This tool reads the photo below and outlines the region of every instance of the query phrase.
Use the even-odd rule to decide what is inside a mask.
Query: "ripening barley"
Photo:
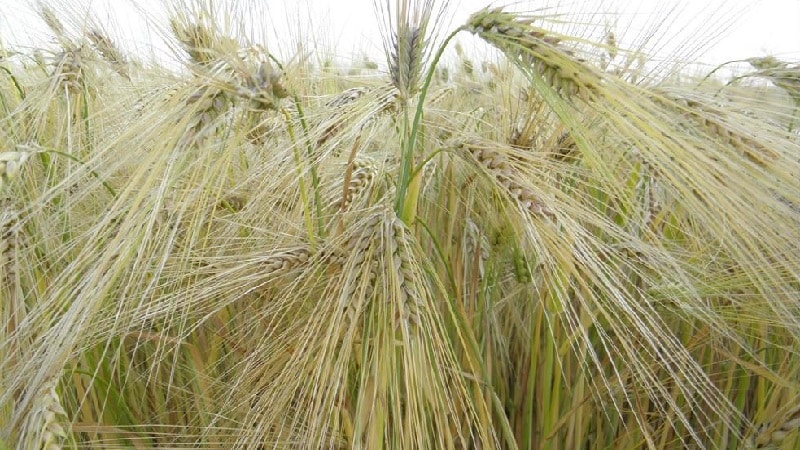
[[[62,406],[56,388],[56,381],[50,381],[41,389],[32,406],[27,418],[25,429],[22,434],[23,438],[17,447],[20,450],[60,450],[67,434],[62,424],[66,416],[66,412]]]
[[[166,64],[136,52],[76,4],[35,7],[51,36],[39,51],[0,43],[0,448],[36,449],[79,448],[371,449],[796,448],[800,442],[797,400],[800,371],[800,250],[798,245],[800,174],[796,61],[751,57],[749,72],[728,82],[713,73],[699,80],[671,60],[653,61],[631,46],[633,29],[601,10],[567,14],[548,8],[526,13],[489,7],[448,29],[447,2],[404,0],[377,3],[386,64],[325,54],[316,36],[272,39],[274,18],[261,3],[176,0],[147,24],[167,45]],[[486,45],[487,55],[474,53],[461,38]]]

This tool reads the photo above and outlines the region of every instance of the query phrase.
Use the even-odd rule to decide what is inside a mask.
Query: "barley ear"
[[[749,438],[745,443],[745,448],[750,449],[779,449],[781,445],[791,433],[796,433],[800,428],[800,405],[796,405],[779,415],[779,419],[761,424]]]
[[[505,156],[498,151],[475,143],[460,142],[453,145],[457,152],[463,155],[470,155],[474,161],[486,171],[506,192],[522,208],[535,216],[554,216],[554,212],[548,207],[528,188],[521,183],[522,178],[511,165]]]
[[[3,319],[8,333],[13,334],[21,317],[19,297],[19,284],[17,279],[18,269],[18,261],[16,253],[18,234],[17,230],[19,222],[17,213],[10,208],[0,211],[0,290],[5,300]]]
[[[0,191],[11,181],[19,175],[22,167],[29,158],[30,153],[23,151],[11,151],[9,152],[0,152]]]
[[[598,73],[584,60],[576,56],[574,52],[563,45],[563,37],[554,35],[546,30],[532,25],[536,18],[503,11],[502,9],[491,9],[487,8],[472,15],[464,28],[480,37],[506,54],[511,61],[527,72],[533,71],[555,90],[565,96],[584,96],[599,89],[601,80]]]
[[[404,98],[408,98],[416,94],[420,77],[420,69],[422,56],[423,38],[419,27],[412,25],[405,21],[398,29],[392,43],[392,48],[390,52],[389,67],[391,81]]]
[[[216,63],[224,59],[224,57],[238,53],[239,45],[235,39],[222,34],[215,23],[206,14],[202,14],[194,23],[184,16],[177,16],[170,19],[170,26],[174,36],[195,65],[199,67],[211,67]]]
[[[74,47],[74,45],[70,43],[66,36],[66,32],[62,22],[54,11],[49,6],[39,3],[39,14],[47,26],[53,33],[63,48]]]
[[[396,3],[396,8],[392,9],[387,3],[384,13],[389,22],[388,30],[384,32],[384,39],[390,78],[392,83],[399,93],[401,100],[408,100],[419,92],[426,59],[429,55],[429,35],[433,30],[436,23],[431,20],[439,14],[435,9],[434,2],[415,0],[401,0]]]
[[[119,48],[114,43],[110,37],[98,29],[93,29],[88,33],[88,37],[97,51],[111,66],[119,75],[130,81],[130,76],[127,68],[128,62]]]
[[[757,58],[751,58],[747,60],[749,64],[758,70],[755,75],[767,79],[775,85],[783,89],[793,98],[796,103],[800,103],[800,65],[789,66],[786,62],[779,60],[772,56]]]
[[[236,86],[236,94],[250,101],[250,109],[254,111],[258,111],[262,112],[270,110],[275,111],[279,110],[279,104],[281,100],[289,96],[289,92],[284,85],[282,73],[274,69],[272,65],[268,59],[263,59],[255,70],[248,72],[244,74],[244,83]]]
[[[356,200],[365,192],[369,190],[378,171],[377,165],[372,161],[368,159],[360,159],[354,161],[351,169],[350,176],[346,178],[346,186],[343,186],[343,190],[341,198],[336,202],[335,206],[339,211],[344,212]]]
[[[281,250],[271,253],[260,261],[263,276],[275,276],[284,274],[288,272],[302,267],[308,263],[312,255],[309,249],[304,246],[300,246]]]
[[[67,438],[67,433],[61,424],[62,419],[68,415],[61,404],[60,398],[56,390],[56,380],[49,380],[40,390],[29,414],[25,425],[23,437],[18,446],[18,450],[61,450],[63,441]]]

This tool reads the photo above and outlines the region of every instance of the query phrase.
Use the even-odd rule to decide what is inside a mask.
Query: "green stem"
[[[481,357],[482,353],[475,335],[463,310],[458,301],[454,296],[456,292],[456,282],[451,263],[445,256],[442,246],[429,226],[422,220],[418,220],[433,242],[434,253],[439,257],[444,266],[450,283],[454,291],[454,295],[447,295],[450,317],[454,330],[452,331],[464,350],[470,372],[479,389],[484,390],[491,397],[491,402],[487,402],[485,406],[494,408],[495,415],[498,419],[502,434],[506,441],[506,448],[513,449],[517,448],[516,442],[502,403],[491,385],[486,380],[490,379],[485,363]],[[491,414],[488,410],[484,413]]]
[[[411,208],[407,208],[407,205],[416,204],[416,197],[420,193],[417,191],[412,193],[410,198],[408,198],[408,188],[412,178],[412,167],[413,155],[420,126],[421,119],[423,111],[424,100],[435,73],[435,69],[445,49],[449,43],[464,27],[459,27],[446,38],[438,49],[427,72],[425,81],[420,92],[412,125],[408,138],[403,140],[401,170],[397,186],[397,196],[395,204],[395,212],[407,225],[411,225],[415,218],[415,211]]]
[[[313,215],[308,197],[304,175],[303,164],[303,159],[298,149],[296,141],[293,127],[291,123],[291,119],[285,109],[282,109],[281,112],[284,116],[287,125],[287,129],[292,145],[293,153],[297,169],[297,173],[300,189],[300,194],[303,205],[304,217],[304,223],[312,249],[316,248],[316,239],[317,233],[314,232]]]
[[[721,64],[716,67],[705,76],[697,85],[698,87],[702,85],[704,83],[714,74],[719,70],[725,66],[729,64],[741,62],[745,62],[747,60],[732,60],[734,61],[729,61]]]
[[[50,153],[66,157],[74,161],[83,165],[86,165],[86,163],[73,155],[67,153],[54,150],[46,150],[38,152],[44,155]],[[103,180],[98,173],[93,170],[88,171],[95,177],[100,180],[102,184],[110,194],[114,197],[118,196],[115,191],[107,182]],[[49,165],[49,158],[48,163]]]
[[[23,89],[16,78],[11,71],[7,68],[3,66],[0,66],[0,70],[2,70],[7,73],[15,87],[20,96],[20,99],[23,100],[25,99],[25,93]]]
[[[319,177],[313,149],[309,136],[308,127],[298,95],[294,95],[293,100],[297,109],[306,144],[306,152],[310,167],[310,172],[312,180],[312,186],[314,193],[314,200],[317,219],[317,231],[319,236],[325,237],[325,229],[322,210],[322,200],[319,185]]]

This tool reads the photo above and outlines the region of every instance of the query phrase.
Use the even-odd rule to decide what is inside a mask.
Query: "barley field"
[[[53,41],[33,49],[0,44],[0,449],[800,449],[800,82],[800,64],[769,56],[740,61],[736,78],[651,64],[644,53],[620,46],[612,28],[597,38],[564,31],[570,17],[491,6],[446,29],[438,18],[446,5],[424,0],[399,0],[384,3],[386,61],[341,61],[307,52],[287,58],[235,31],[235,19],[203,0],[174,2],[170,20],[160,25],[180,65],[161,64],[129,51],[98,22],[40,2],[35,9]],[[488,49],[483,59],[461,42],[476,42]]]

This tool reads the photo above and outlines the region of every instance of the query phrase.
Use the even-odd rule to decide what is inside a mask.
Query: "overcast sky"
[[[624,47],[638,47],[643,36],[651,33],[658,37],[650,39],[648,49],[656,59],[677,58],[684,61],[698,59],[710,64],[768,54],[795,61],[800,60],[800,0],[538,0],[515,3],[524,5],[526,10],[541,10],[543,14],[569,13],[568,20],[593,24],[598,30],[612,28]],[[302,40],[308,48],[328,50],[345,59],[361,53],[379,55],[382,47],[373,0],[212,0],[221,11],[228,5],[237,12],[246,34],[254,35],[257,41],[266,41],[272,47],[294,45],[289,36]],[[52,0],[48,3],[56,10],[79,11],[72,15],[80,22],[85,15],[80,12],[90,5],[112,36],[144,51],[162,53],[167,49],[152,43],[159,40],[157,29],[149,25],[131,5],[136,4],[141,12],[157,19],[166,17],[164,10],[165,0]],[[47,33],[30,10],[36,0],[0,0],[0,37],[6,43],[24,45],[47,40]],[[485,0],[452,1],[449,9],[450,29],[464,22],[468,15],[489,3]],[[500,5],[512,2],[493,2]]]

